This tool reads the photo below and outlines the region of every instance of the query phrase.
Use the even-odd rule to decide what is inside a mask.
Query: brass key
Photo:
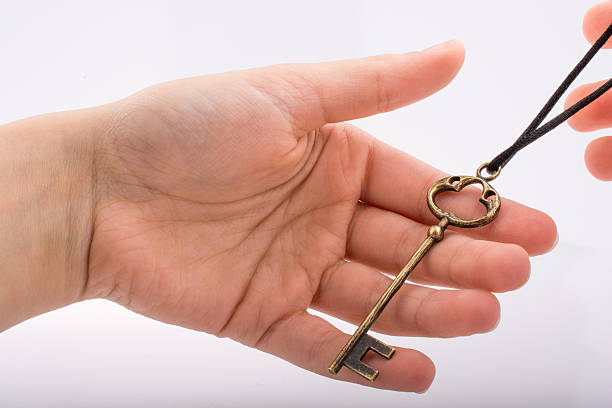
[[[444,178],[435,183],[428,192],[427,199],[428,205],[433,214],[439,219],[439,223],[429,228],[427,236],[388,288],[383,294],[329,367],[329,372],[336,375],[344,365],[372,382],[376,379],[379,371],[360,361],[370,349],[389,360],[393,356],[395,349],[368,335],[367,332],[371,327],[394,295],[402,286],[409,275],[433,245],[443,239],[445,229],[450,225],[465,228],[473,228],[483,226],[491,222],[498,215],[501,205],[501,200],[498,194],[488,183],[499,175],[500,171],[489,177],[482,176],[482,171],[489,163],[485,163],[478,168],[476,176],[452,176]],[[477,183],[481,184],[483,188],[479,201],[484,205],[487,211],[485,215],[477,219],[467,220],[462,219],[450,212],[440,209],[435,202],[436,196],[445,191],[460,192],[464,187]]]

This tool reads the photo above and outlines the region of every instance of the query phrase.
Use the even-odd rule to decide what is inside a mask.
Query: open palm
[[[402,267],[433,221],[423,199],[430,184],[444,174],[341,121],[388,111],[421,99],[445,86],[458,71],[464,57],[461,45],[454,42],[421,52],[323,64],[287,65],[174,81],[152,87],[106,107],[110,121],[98,140],[95,159],[97,200],[85,298],[105,297],[155,319],[227,337],[276,355],[309,370],[328,376],[326,368],[349,337],[325,321],[306,312],[310,307],[356,324],[362,319],[390,281],[384,273],[395,273]],[[499,319],[499,304],[490,292],[512,290],[522,285],[529,277],[529,255],[550,250],[556,235],[554,223],[544,214],[506,200],[497,222],[479,231],[449,232],[442,251],[435,247],[411,278],[416,282],[459,288],[464,290],[437,290],[407,282],[373,328],[378,331],[396,335],[451,337],[489,331]],[[417,351],[401,349],[393,359],[375,362],[382,372],[374,386],[400,390],[425,391],[434,377],[432,361]],[[366,380],[344,369],[337,378],[366,384]]]

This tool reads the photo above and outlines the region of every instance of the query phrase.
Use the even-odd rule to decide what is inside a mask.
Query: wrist
[[[92,211],[95,198],[94,167],[94,143],[97,132],[98,110],[88,109],[39,116],[11,123],[0,127],[0,172],[2,184],[0,203],[0,255],[3,261],[0,271],[0,331],[29,318],[80,300],[87,281],[88,252],[92,228]]]

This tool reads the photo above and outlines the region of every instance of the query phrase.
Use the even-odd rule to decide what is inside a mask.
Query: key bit
[[[374,351],[381,356],[390,359],[395,352],[395,349],[383,343],[367,334],[364,334],[357,342],[344,360],[343,365],[347,367],[371,381],[374,381],[380,372],[361,361],[365,354],[370,350]]]

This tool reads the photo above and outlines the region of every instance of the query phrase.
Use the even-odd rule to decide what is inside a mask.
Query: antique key
[[[464,228],[476,228],[490,223],[498,214],[501,206],[501,200],[498,194],[488,183],[499,175],[501,168],[491,176],[483,176],[482,172],[489,163],[485,163],[478,168],[475,176],[450,176],[437,181],[428,192],[427,199],[428,205],[431,211],[439,220],[438,224],[430,227],[425,239],[377,302],[372,309],[329,367],[330,373],[337,374],[342,366],[346,366],[360,375],[371,381],[375,380],[379,372],[361,361],[367,352],[371,350],[388,359],[394,355],[395,349],[366,334],[394,295],[402,286],[409,275],[432,246],[443,239],[445,230],[449,225]],[[483,190],[479,200],[485,207],[487,211],[485,215],[477,219],[465,220],[448,211],[444,211],[438,207],[435,200],[437,195],[446,191],[460,192],[465,186],[481,183]]]

